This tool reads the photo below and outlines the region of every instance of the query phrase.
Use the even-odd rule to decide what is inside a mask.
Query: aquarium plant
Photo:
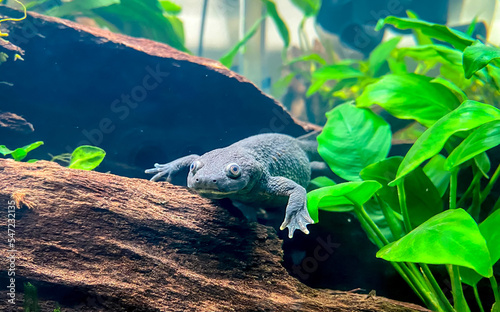
[[[51,161],[59,161],[68,164],[68,167],[72,169],[91,170],[95,169],[103,160],[106,154],[104,150],[98,147],[86,145],[77,147],[71,154],[63,154],[52,157]],[[10,151],[5,145],[0,145],[0,154],[5,156],[10,155],[14,160],[19,161],[24,160],[28,153],[33,150],[44,144],[44,141],[38,141]],[[39,160],[36,159],[31,159],[26,162],[32,163]]]
[[[34,0],[26,2],[26,7],[31,10],[44,14],[68,19],[76,21],[82,18],[91,19],[93,24],[112,31],[125,34],[136,37],[142,37],[166,43],[175,48],[182,51],[189,52],[185,46],[184,33],[184,27],[182,22],[177,15],[181,12],[182,8],[173,1],[165,0],[95,0],[91,1],[85,0],[61,1]]]
[[[390,16],[378,22],[380,26],[390,24],[401,29],[412,29],[422,44],[415,47],[397,49],[397,38],[381,44],[366,61],[348,61],[340,64],[322,65],[313,73],[315,92],[319,92],[328,80],[344,81],[341,88],[333,85],[325,94],[332,96],[340,91],[345,99],[353,99],[335,107],[327,113],[327,123],[318,138],[318,151],[334,173],[348,182],[336,184],[325,178],[315,184],[321,187],[308,193],[308,209],[314,220],[318,221],[318,211],[342,212],[352,211],[373,243],[379,247],[378,257],[389,261],[427,307],[435,311],[469,311],[472,307],[481,311],[500,311],[500,294],[493,268],[500,258],[500,199],[490,193],[500,174],[500,164],[491,173],[489,151],[500,144],[500,111],[497,106],[500,49],[445,26],[426,22],[415,18],[399,18]],[[397,119],[413,120],[412,124],[404,130],[407,140],[413,144],[405,155],[388,157],[393,136],[388,122],[376,114],[381,108]],[[443,282],[436,279],[428,265],[443,265],[448,273],[453,299],[451,303],[443,290]],[[488,279],[495,304],[491,307],[484,307],[477,286],[481,279]],[[476,303],[467,302],[464,295],[464,284],[473,288]],[[426,73],[439,64],[440,77],[429,77]],[[406,56],[417,61],[415,69],[411,71],[405,62]],[[463,178],[463,172],[472,172],[471,181]],[[384,66],[391,68],[385,74],[378,71]],[[465,191],[458,192],[458,184],[466,185]]]

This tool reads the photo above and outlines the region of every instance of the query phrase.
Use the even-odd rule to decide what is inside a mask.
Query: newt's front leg
[[[311,218],[307,209],[307,193],[305,188],[290,179],[282,177],[269,177],[267,184],[267,193],[278,196],[287,196],[289,197],[284,220],[280,227],[281,231],[288,227],[289,231],[288,237],[292,239],[295,230],[299,229],[306,234],[310,234],[307,228],[307,224],[313,224],[314,222],[312,218]]]
[[[145,170],[145,173],[150,174],[156,174],[149,180],[154,181],[159,180],[162,176],[167,175],[166,179],[169,183],[172,179],[172,177],[180,171],[191,166],[191,164],[201,156],[193,154],[175,160],[165,164],[160,164],[156,163],[154,168]]]

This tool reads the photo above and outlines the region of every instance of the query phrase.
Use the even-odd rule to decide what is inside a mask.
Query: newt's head
[[[249,192],[261,176],[263,171],[262,167],[253,157],[237,152],[224,149],[216,149],[201,156],[191,164],[187,180],[188,187],[205,197],[215,199],[226,198],[232,194]]]

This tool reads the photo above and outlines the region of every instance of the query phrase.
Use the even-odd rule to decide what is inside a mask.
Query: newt
[[[306,140],[276,133],[269,133],[251,136],[226,147],[213,150],[201,155],[192,154],[164,164],[155,163],[154,168],[144,171],[149,174],[155,174],[150,181],[156,181],[165,176],[169,183],[177,173],[189,167],[187,186],[202,196],[211,199],[229,198],[235,206],[239,208],[245,213],[244,208],[286,207],[284,220],[279,230],[289,229],[288,236],[292,238],[295,230],[299,229],[306,234],[310,234],[307,225],[314,223],[307,209],[307,201],[306,188],[311,178],[311,170],[315,170],[316,164],[321,159],[317,151],[317,140]]]

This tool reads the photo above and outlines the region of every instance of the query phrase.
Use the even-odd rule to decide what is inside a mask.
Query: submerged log
[[[183,188],[164,182],[157,183],[139,179],[133,179],[101,173],[68,169],[51,162],[41,161],[31,164],[0,159],[0,206],[4,212],[0,226],[1,233],[7,234],[7,212],[9,207],[15,210],[15,255],[16,305],[22,307],[22,282],[29,282],[37,287],[42,311],[52,311],[58,302],[63,311],[428,311],[420,307],[379,297],[309,288],[290,276],[280,263],[282,259],[281,242],[272,228],[242,220],[214,202],[200,197]],[[1,274],[2,282],[1,296],[7,299],[7,268],[4,263]],[[0,256],[4,259],[10,255],[8,246],[0,249]],[[5,311],[10,306],[6,300],[1,300],[0,310]]]

